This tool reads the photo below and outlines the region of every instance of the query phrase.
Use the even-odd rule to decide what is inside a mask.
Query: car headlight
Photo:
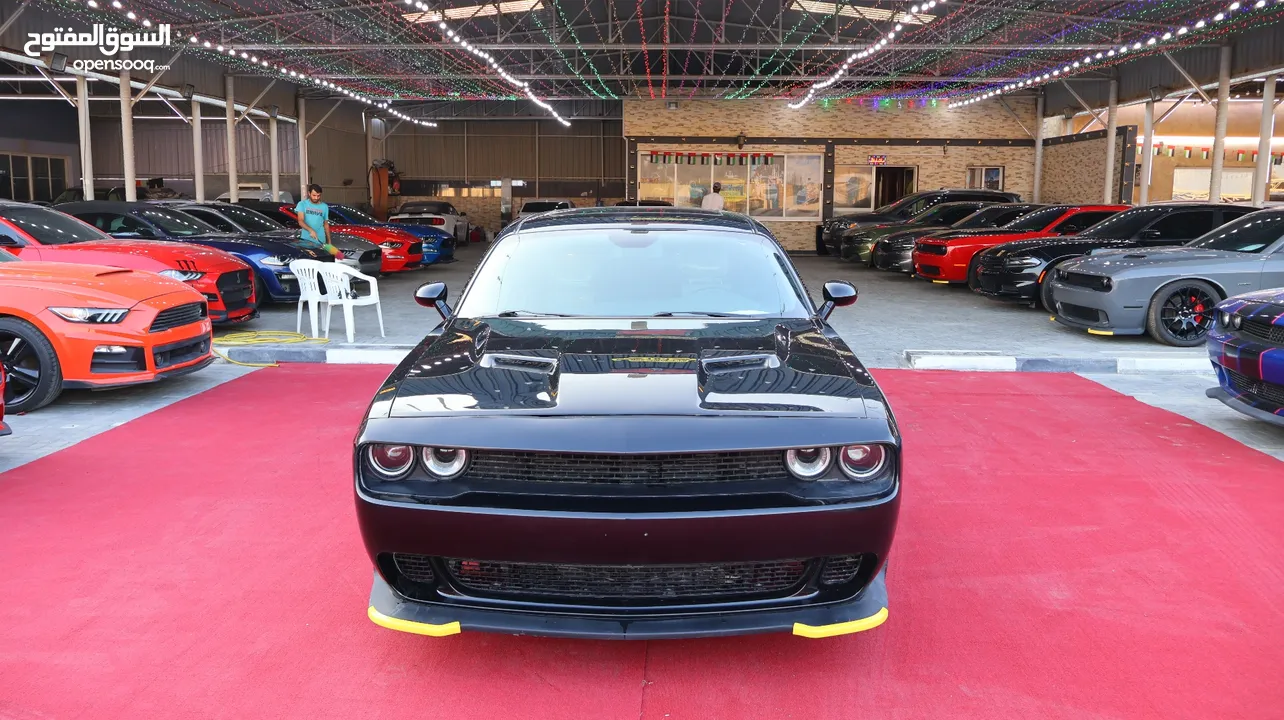
[[[450,448],[424,447],[421,452],[421,462],[427,473],[435,479],[446,480],[456,477],[463,473],[468,464],[469,454],[467,450]]]
[[[816,448],[792,449],[785,452],[785,464],[790,473],[799,479],[808,480],[816,479],[822,476],[829,470],[833,454],[830,448],[826,447]]]
[[[159,272],[158,274],[166,277],[185,282],[193,281],[203,277],[204,273],[200,272],[175,269],[168,269]]]
[[[399,242],[391,241],[385,241],[378,246],[384,249],[392,250],[399,249],[403,247],[403,243]]]
[[[1237,315],[1232,315],[1231,319],[1232,327],[1236,330],[1241,329],[1242,323],[1242,316],[1235,314]]]
[[[848,478],[860,481],[867,480],[877,476],[887,463],[887,452],[882,445],[872,444],[847,445],[841,449],[839,455],[839,467]]]
[[[1222,328],[1231,328],[1231,313],[1224,311],[1219,311],[1218,318],[1219,323]]]
[[[286,260],[278,256],[268,256],[261,259],[260,263],[267,266],[273,266],[277,267],[284,266],[288,264]]]
[[[413,447],[406,445],[380,444],[374,444],[367,447],[366,452],[367,459],[371,467],[378,475],[387,480],[394,480],[402,478],[409,473],[413,466],[415,459],[415,453]]]
[[[1005,267],[1022,268],[1031,268],[1039,266],[1043,261],[1035,257],[1025,256],[1018,256],[1016,257],[1008,257],[1005,261]]]
[[[66,307],[50,307],[49,310],[68,322],[92,324],[116,324],[122,322],[129,312],[127,308],[88,308]]]

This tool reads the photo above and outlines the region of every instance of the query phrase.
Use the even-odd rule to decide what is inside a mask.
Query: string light
[[[1030,77],[982,92],[966,99],[950,102],[946,107],[953,108],[966,106],[1008,93],[1044,84],[1052,80],[1058,80],[1098,61],[1157,46],[1188,35],[1192,32],[1216,27],[1221,23],[1231,18],[1236,11],[1248,11],[1265,7],[1266,2],[1259,2],[1251,8],[1238,2],[1232,2],[1224,12],[1219,12],[1213,16],[1212,21],[1198,20],[1192,26],[1184,25],[1144,39],[1121,44],[1118,48],[1085,56],[1080,60],[1051,69],[1041,74],[1036,73]]]
[[[523,94],[551,115],[560,123],[565,126],[570,126],[570,122],[562,116],[550,105],[535,95],[529,86],[529,82],[518,79],[509,74],[492,55],[473,46],[464,41],[461,36],[453,31],[444,21],[439,21],[438,26],[444,37],[449,38],[475,56],[487,62],[492,70],[512,86],[521,90]]]

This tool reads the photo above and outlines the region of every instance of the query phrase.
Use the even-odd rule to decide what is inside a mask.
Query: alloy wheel
[[[4,395],[4,405],[17,405],[30,398],[36,391],[40,383],[41,375],[40,361],[34,346],[24,338],[14,334],[0,331],[0,364],[3,368],[6,380]]]
[[[1216,300],[1200,287],[1186,286],[1178,288],[1170,294],[1163,304],[1160,311],[1160,320],[1164,328],[1175,337],[1184,340],[1192,340],[1206,334],[1212,325],[1213,314],[1209,310],[1216,304]]]

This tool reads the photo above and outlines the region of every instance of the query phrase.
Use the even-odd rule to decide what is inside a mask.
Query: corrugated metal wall
[[[385,153],[404,177],[417,179],[481,181],[506,177],[524,179],[569,180],[623,179],[626,160],[621,121],[616,120],[600,121],[574,121],[569,129],[547,121],[470,121],[442,121],[437,128],[403,127],[385,140]]]
[[[190,125],[177,121],[135,120],[134,125],[135,169],[138,177],[174,177],[191,178],[193,174],[192,132]],[[105,176],[118,176],[123,174],[122,138],[118,118],[94,118],[91,126],[95,173]],[[270,174],[269,140],[246,121],[237,126],[238,174]],[[205,171],[209,174],[227,173],[225,124],[223,117],[215,120],[202,119],[202,140]],[[298,174],[297,126],[281,122],[278,126],[278,145],[281,174]],[[364,168],[364,156],[356,167]],[[259,125],[267,132],[266,122]]]

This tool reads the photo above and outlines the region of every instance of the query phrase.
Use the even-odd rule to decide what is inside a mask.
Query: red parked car
[[[144,240],[116,239],[73,217],[46,207],[0,200],[0,247],[27,261],[48,261],[116,267],[153,272],[183,282],[205,295],[210,319],[216,323],[238,323],[257,317],[257,299],[254,292],[254,280],[251,268],[230,254],[219,250],[185,243]]]
[[[397,272],[419,268],[423,261],[422,243],[417,237],[403,230],[365,225],[351,225],[331,223],[332,230],[349,234],[379,245],[383,252],[380,272],[385,273]],[[297,216],[292,205],[267,201],[240,201],[239,203],[259,212],[290,227],[297,227]]]
[[[1076,234],[1114,214],[1129,209],[1128,205],[1051,205],[1031,212],[1001,228],[976,230],[947,231],[929,236],[916,242],[912,257],[915,276],[941,284],[975,282],[977,255],[981,250],[1011,241]]]

